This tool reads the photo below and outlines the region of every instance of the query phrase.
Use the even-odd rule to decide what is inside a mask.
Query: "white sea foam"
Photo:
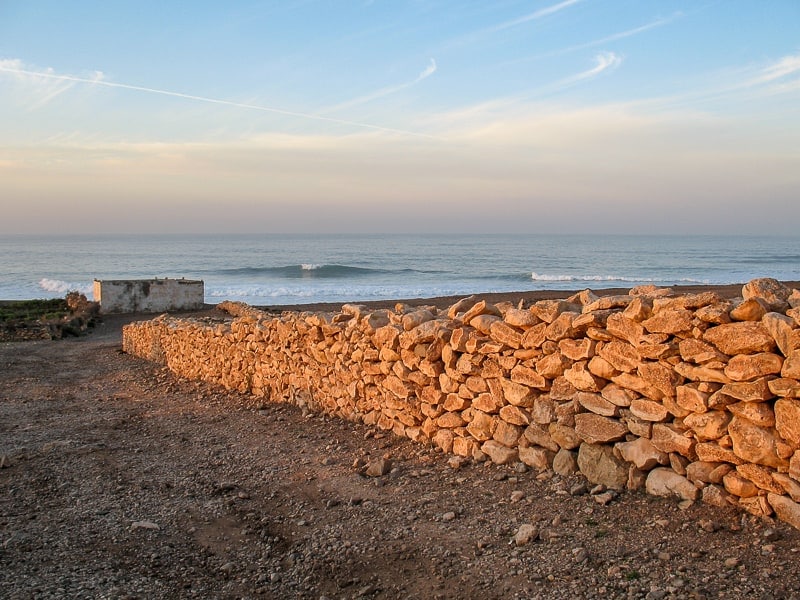
[[[303,263],[305,264],[301,264],[302,271],[303,270],[317,270],[323,267],[325,265],[320,264],[308,263]]]
[[[611,282],[632,283],[662,283],[676,281],[671,279],[663,279],[644,277],[636,277],[605,275],[573,275],[559,274],[551,275],[532,272],[531,277],[533,281],[550,282]],[[677,280],[679,283],[692,284],[709,284],[710,280],[706,280],[687,278],[682,278]]]
[[[69,282],[55,279],[43,278],[39,282],[39,287],[46,292],[65,294],[71,291],[78,291],[86,295],[93,293],[93,285],[91,284]]]

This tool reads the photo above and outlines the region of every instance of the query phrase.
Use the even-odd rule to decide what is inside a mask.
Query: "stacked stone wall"
[[[647,493],[740,508],[759,516],[776,516],[800,529],[800,292],[763,278],[744,285],[741,298],[726,301],[713,292],[684,295],[651,286],[633,289],[626,295],[599,297],[587,290],[564,300],[544,300],[527,307],[492,303],[470,297],[444,310],[399,305],[393,310],[369,310],[359,305],[344,305],[338,313],[283,313],[279,318],[239,303],[220,304],[234,318],[224,323],[164,317],[125,326],[122,345],[126,352],[165,364],[179,376],[202,380],[278,402],[290,402],[438,446],[447,453],[503,464],[522,462],[535,469],[582,474],[590,481],[616,490],[645,488]]]

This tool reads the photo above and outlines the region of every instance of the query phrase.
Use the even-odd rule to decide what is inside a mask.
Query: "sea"
[[[761,276],[793,281],[800,280],[800,236],[695,236],[567,235],[426,235],[311,235],[267,234],[259,235],[12,235],[0,236],[0,300],[11,300],[61,297],[75,289],[92,298],[93,280],[170,278],[203,279],[206,303],[234,300],[257,306],[426,298],[498,292],[627,288],[642,284],[671,285],[742,283]]]

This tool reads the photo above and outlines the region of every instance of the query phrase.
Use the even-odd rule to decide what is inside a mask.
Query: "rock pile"
[[[277,318],[237,302],[219,305],[237,318],[224,324],[166,318],[130,324],[123,329],[124,351],[166,364],[176,374],[380,427],[459,456],[505,464],[521,462],[533,468],[567,474],[581,472],[588,480],[613,490],[634,489],[722,506],[734,505],[758,516],[776,516],[800,529],[800,292],[766,278],[745,284],[740,300],[724,300],[713,292],[685,295],[650,286],[634,288],[627,295],[600,297],[587,290],[563,300],[542,300],[528,307],[489,303],[470,296],[443,310],[396,305],[395,310],[368,311],[361,305],[344,305],[338,313],[285,313]]]

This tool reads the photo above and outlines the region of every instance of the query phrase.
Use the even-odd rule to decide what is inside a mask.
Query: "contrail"
[[[104,81],[100,79],[93,79],[7,67],[0,64],[0,71],[49,79],[82,83],[156,94],[202,102],[272,113],[298,118],[314,120],[367,129],[410,136],[432,139],[439,139],[433,135],[381,126],[372,124],[334,118],[264,106],[243,103],[188,94],[134,85]]]

